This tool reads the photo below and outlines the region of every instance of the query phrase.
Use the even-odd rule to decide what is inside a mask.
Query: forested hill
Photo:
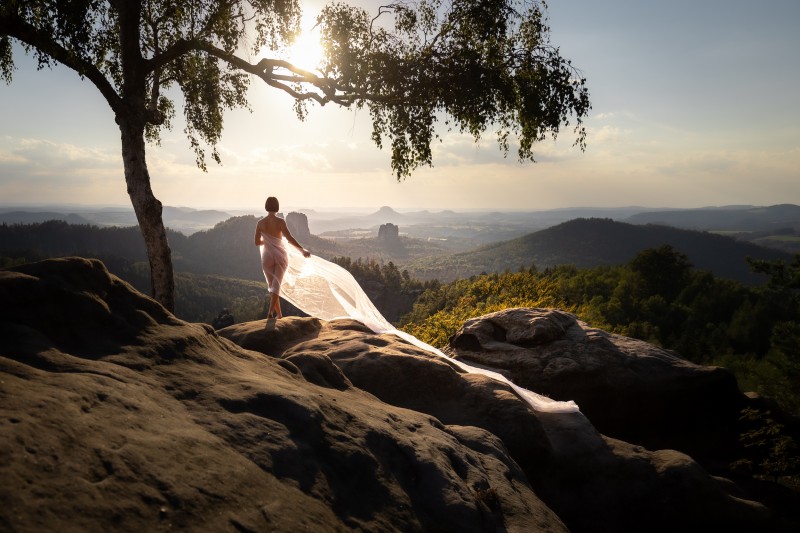
[[[73,255],[99,258],[115,271],[119,265],[147,261],[144,243],[138,226],[101,228],[93,225],[77,225],[58,220],[52,220],[43,223],[6,225],[0,223],[0,255],[23,258],[27,260]],[[231,218],[216,225],[213,229],[197,232],[188,237],[180,232],[167,230],[175,270],[203,274],[214,274],[243,279],[263,280],[258,253],[253,241],[254,231],[257,219],[253,216],[241,216]],[[338,249],[335,243],[313,236],[307,236],[302,243],[319,255],[328,256],[337,254]]]
[[[787,253],[736,240],[732,238],[713,234],[658,225],[635,225],[606,219],[590,218],[579,218],[515,239],[482,247],[474,251],[455,254],[446,258],[436,258],[412,262],[405,266],[416,278],[449,281],[484,272],[500,272],[534,265],[538,268],[560,265],[574,265],[581,268],[622,264],[631,260],[641,250],[669,244],[676,250],[685,254],[696,269],[712,271],[717,276],[751,284],[760,283],[765,278],[751,272],[746,258],[790,260],[792,256]]]
[[[61,220],[51,220],[46,222],[29,224],[0,224],[0,255],[23,258],[27,260],[73,255],[100,258],[116,272],[119,262],[140,262],[148,260],[139,227],[101,227],[85,224],[70,224]],[[263,280],[258,253],[253,241],[257,217],[249,215],[229,218],[210,229],[196,232],[189,236],[168,229],[168,237],[176,271],[218,275],[253,280]],[[450,249],[440,243],[403,237],[383,240],[376,238],[332,240],[310,235],[298,236],[301,244],[317,255],[327,259],[338,257],[400,263],[409,259],[450,254]]]

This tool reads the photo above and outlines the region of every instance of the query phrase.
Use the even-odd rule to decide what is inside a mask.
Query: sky
[[[198,169],[179,120],[163,137],[161,146],[148,146],[148,162],[154,193],[167,206],[260,211],[267,195],[278,196],[283,207],[327,210],[375,208],[386,205],[399,209],[541,210],[568,207],[690,207],[800,203],[800,10],[799,0],[675,0],[667,3],[648,0],[551,0],[548,5],[551,40],[586,78],[593,107],[586,122],[588,133],[586,152],[574,147],[571,128],[564,128],[556,142],[546,141],[535,147],[537,163],[519,163],[513,152],[505,159],[490,132],[477,144],[471,137],[449,133],[434,147],[434,168],[421,168],[399,184],[390,169],[390,154],[371,143],[369,115],[329,106],[312,108],[305,122],[296,120],[290,97],[254,79],[248,95],[252,111],[228,111],[220,148],[223,165],[209,161],[207,173]],[[56,204],[129,205],[121,164],[119,133],[110,109],[95,87],[64,67],[38,71],[34,61],[16,48],[13,83],[0,85],[0,205],[43,205]],[[310,14],[321,8],[322,1],[300,2]],[[374,11],[382,2],[362,0],[358,3]]]

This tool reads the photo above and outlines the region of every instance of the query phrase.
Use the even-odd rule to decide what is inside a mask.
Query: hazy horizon
[[[457,213],[482,212],[540,212],[574,210],[630,210],[641,209],[647,211],[670,210],[691,210],[745,208],[763,208],[778,205],[799,205],[788,202],[783,202],[778,204],[763,205],[749,204],[737,204],[711,205],[692,207],[676,205],[651,206],[633,205],[598,206],[586,205],[578,205],[548,208],[518,208],[496,207],[474,208],[444,207],[395,207],[391,205],[331,206],[309,206],[293,205],[281,206],[281,212],[296,211],[312,211],[322,213],[363,213],[370,214],[387,207],[399,213],[412,213],[424,211],[435,213],[452,211]],[[0,211],[17,210],[23,211],[27,210],[42,211],[71,209],[76,211],[115,210],[133,211],[132,204],[118,204],[50,203],[41,204],[0,202]],[[186,209],[196,211],[214,211],[238,213],[246,212],[256,214],[264,211],[263,206],[250,209],[241,207],[172,205],[164,204],[164,208]]]

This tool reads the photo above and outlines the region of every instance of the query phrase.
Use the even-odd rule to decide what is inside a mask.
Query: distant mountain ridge
[[[764,277],[751,272],[745,258],[791,260],[792,254],[714,234],[659,225],[636,225],[609,219],[579,218],[508,241],[485,246],[473,251],[455,254],[445,258],[437,258],[412,262],[406,266],[411,273],[421,279],[450,280],[486,272],[500,272],[534,265],[539,268],[561,265],[575,265],[581,269],[629,262],[641,250],[668,244],[680,252],[686,254],[695,268],[710,271],[720,277],[731,279],[747,284],[755,284],[763,281]]]
[[[671,208],[653,208],[638,206],[612,207],[575,207],[525,211],[425,210],[399,212],[390,206],[383,206],[371,213],[357,214],[350,212],[322,212],[306,209],[297,211],[307,215],[311,234],[340,239],[359,239],[377,233],[378,227],[386,223],[398,224],[401,236],[446,243],[447,248],[465,250],[481,245],[512,239],[577,218],[606,218],[636,224],[656,223],[691,229],[740,233],[739,238],[750,240],[766,239],[763,244],[790,251],[800,246],[800,205],[785,204],[765,207],[736,205],[693,209]],[[12,207],[0,205],[0,224],[28,224],[60,219],[71,224],[94,224],[101,227],[114,226],[133,226],[138,224],[132,209],[124,206],[109,207],[75,206]],[[163,220],[168,228],[188,235],[208,229],[235,216],[256,214],[249,212],[163,206]],[[780,234],[779,239],[772,238],[773,232]],[[788,244],[792,234],[796,239]]]
[[[28,224],[39,223],[55,220],[60,220],[74,225],[91,224],[101,227],[114,226],[118,227],[137,226],[138,222],[132,208],[99,208],[93,209],[85,208],[72,210],[67,208],[62,211],[57,211],[53,209],[39,210],[34,208],[16,209],[0,208],[0,224]],[[231,214],[225,211],[213,210],[201,210],[184,207],[163,206],[162,216],[165,226],[170,229],[189,235],[198,231],[211,228],[219,222],[231,218]]]
[[[60,220],[72,224],[89,224],[90,220],[75,213],[67,214],[50,211],[14,211],[0,212],[0,223],[7,224],[30,224],[46,222],[52,220]]]
[[[636,224],[663,224],[681,228],[712,231],[733,231],[746,232],[772,230],[784,228],[790,228],[800,232],[800,206],[792,204],[780,204],[766,207],[742,206],[731,206],[724,208],[705,208],[682,210],[654,211],[638,213],[629,217],[624,221]]]

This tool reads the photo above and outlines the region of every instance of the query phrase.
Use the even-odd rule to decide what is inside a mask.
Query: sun
[[[287,51],[286,60],[297,67],[309,70],[314,70],[321,65],[324,55],[324,50],[320,40],[320,34],[318,28],[315,27],[316,15],[311,15],[304,13],[301,25],[302,31],[297,37]]]

